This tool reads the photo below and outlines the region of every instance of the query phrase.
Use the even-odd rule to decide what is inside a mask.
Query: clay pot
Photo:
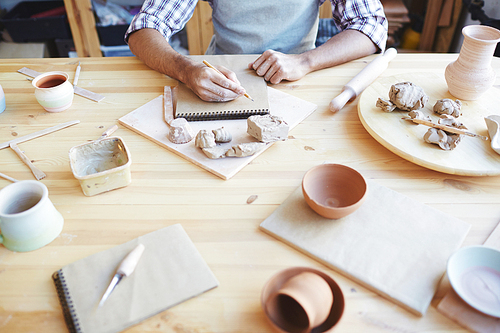
[[[48,189],[44,184],[38,181],[26,180],[17,182],[4,187],[0,192],[0,241],[8,250],[19,252],[31,251],[42,247],[53,241],[62,231],[64,220],[62,216],[56,209],[48,196]]]
[[[39,104],[48,112],[60,112],[69,108],[72,104],[74,93],[73,85],[68,80],[68,74],[61,72],[48,72],[38,75],[32,82],[32,84],[35,88],[35,96]]]
[[[303,272],[287,280],[274,296],[269,299],[266,305],[270,318],[279,326],[283,328],[288,332],[308,332],[320,325],[328,318],[333,302],[333,295],[329,286],[325,280],[317,274],[310,272]]]
[[[341,289],[330,276],[316,269],[305,267],[292,267],[279,272],[268,280],[263,288],[261,296],[261,303],[264,311],[271,325],[276,331],[289,333],[294,332],[331,332],[342,316],[344,308],[344,299]]]
[[[445,77],[449,91],[454,97],[464,100],[476,100],[493,85],[496,78],[496,74],[491,65],[491,61],[497,44],[500,40],[500,31],[492,27],[480,25],[471,25],[463,28],[462,32],[464,39],[458,59],[447,66],[445,72]]]
[[[307,203],[315,212],[324,217],[331,219],[338,219],[346,216],[352,213],[360,207],[364,201],[367,190],[367,185],[365,180],[361,174],[355,170],[346,166],[338,164],[323,164],[314,167],[307,171],[302,180],[302,189],[304,197]]]

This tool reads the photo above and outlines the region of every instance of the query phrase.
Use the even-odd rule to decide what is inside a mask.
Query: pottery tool
[[[195,133],[185,118],[174,118],[176,103],[176,87],[164,86],[163,104],[164,114],[164,119],[167,124],[169,128],[169,132],[167,136],[170,141],[177,144],[185,144],[191,141],[195,137]]]
[[[402,119],[411,121],[415,123],[424,125],[442,130],[450,133],[466,135],[472,137],[476,137],[486,141],[488,140],[488,137],[477,134],[467,131],[466,130],[453,127],[440,124],[437,124],[430,121],[418,119],[416,118],[402,117]]]
[[[40,131],[36,132],[8,141],[9,142],[0,143],[0,149],[6,148],[10,146],[11,143],[17,144],[20,143],[51,133],[59,130],[79,123],[80,122],[79,120],[75,120],[51,127],[45,129]]]
[[[216,68],[209,63],[207,61],[203,60],[203,63],[208,67],[218,72],[219,74],[224,75],[223,73],[222,73]],[[253,101],[254,101],[252,97],[246,93],[245,92],[244,96]]]
[[[74,78],[73,84],[74,88],[77,84],[79,78],[80,70],[81,72],[81,67],[80,62],[78,62],[78,66],[77,66]]]
[[[103,139],[107,137],[113,133],[118,129],[118,126],[116,124],[110,127],[104,132],[102,134],[99,139]]]
[[[108,298],[114,289],[122,279],[123,277],[128,276],[134,271],[139,260],[142,255],[145,248],[143,244],[140,244],[130,252],[120,264],[108,287],[102,297],[99,303],[98,307],[101,307]]]
[[[41,170],[34,165],[32,163],[28,157],[19,149],[15,143],[11,143],[10,146],[27,166],[28,166],[37,180],[40,180],[46,177],[46,174]]]
[[[389,48],[382,54],[378,56],[372,61],[344,86],[340,94],[331,101],[329,105],[330,111],[335,112],[339,111],[349,102],[351,102],[377,78],[388,67],[388,63],[398,54],[395,48]]]
[[[8,176],[2,173],[0,173],[0,177],[10,181],[13,182],[18,182],[18,180]]]
[[[74,86],[74,93],[78,95],[89,99],[98,102],[104,99],[106,97],[101,95],[76,86]],[[17,71],[20,73],[34,78],[40,74],[42,74],[38,72],[25,67],[22,68]]]

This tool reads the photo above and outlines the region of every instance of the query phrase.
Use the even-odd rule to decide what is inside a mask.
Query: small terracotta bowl
[[[345,305],[343,293],[335,281],[327,274],[315,269],[306,267],[292,267],[278,272],[267,281],[262,290],[261,297],[261,305],[268,320],[275,331],[283,333],[311,332],[315,333],[332,332],[335,325],[339,322],[344,310]],[[325,281],[327,286],[331,290],[333,303],[327,311],[326,319],[321,319],[322,323],[311,330],[310,328],[300,329],[296,324],[299,318],[300,312],[294,314],[298,317],[294,321],[287,324],[277,317],[275,308],[278,304],[274,301],[277,295],[283,291],[294,277],[299,277],[304,273],[312,273]],[[293,312],[294,308],[288,309]]]
[[[367,185],[365,180],[361,174],[352,168],[338,164],[323,164],[314,167],[307,171],[302,180],[302,189],[304,197],[308,205],[317,213],[325,218],[334,219],[338,219],[346,216],[352,213],[361,206],[365,198],[367,190]]]

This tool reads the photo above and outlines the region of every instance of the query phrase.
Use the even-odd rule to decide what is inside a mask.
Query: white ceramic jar
[[[49,72],[38,75],[32,82],[32,83],[35,88],[35,96],[40,105],[48,112],[60,112],[69,108],[72,104],[74,93],[73,85],[68,80],[68,74],[63,72]]]
[[[38,181],[28,180],[24,180],[16,182],[5,187],[0,192],[0,241],[7,249],[18,252],[32,251],[42,247],[53,241],[59,235],[63,228],[64,221],[63,217],[56,209],[48,196],[48,189],[44,184]]]

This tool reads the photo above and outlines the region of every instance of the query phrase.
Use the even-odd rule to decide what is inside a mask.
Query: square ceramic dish
[[[75,178],[79,180],[83,193],[87,196],[91,196],[126,186],[131,183],[131,176],[130,171],[131,159],[129,151],[121,138],[117,137],[110,137],[97,140],[73,147],[69,150],[69,156],[71,169]]]

